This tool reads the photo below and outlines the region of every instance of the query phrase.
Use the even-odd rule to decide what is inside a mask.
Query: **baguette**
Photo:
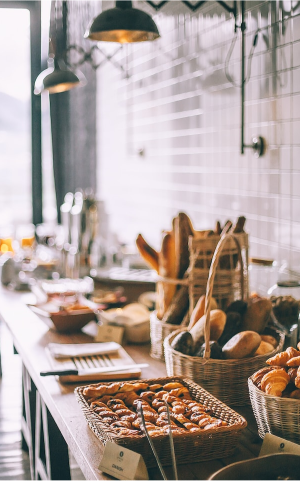
[[[175,248],[175,240],[173,231],[169,232],[165,232],[163,237],[161,250],[158,256],[158,272],[160,276],[173,279],[176,279],[176,271]],[[171,302],[173,298],[176,291],[176,284],[167,283],[167,282],[160,281],[157,285],[157,294],[158,292],[157,305],[158,317],[161,318],[163,317]]]
[[[158,252],[151,247],[145,240],[141,234],[138,234],[136,241],[136,245],[140,254],[147,264],[157,272],[158,272],[159,265]]]
[[[175,235],[176,269],[178,279],[182,279],[185,273],[189,266],[189,236],[194,235],[194,230],[190,219],[184,212],[180,212],[173,222],[174,233]]]
[[[184,285],[179,287],[179,289],[176,293],[162,319],[162,321],[169,324],[173,324],[178,325],[182,322],[189,307],[189,300],[188,287]]]

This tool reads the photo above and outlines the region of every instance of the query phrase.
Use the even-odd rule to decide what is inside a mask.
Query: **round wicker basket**
[[[222,360],[210,359],[210,330],[209,326],[210,312],[210,302],[212,295],[214,277],[217,265],[224,245],[229,239],[233,239],[239,247],[239,242],[233,234],[226,234],[221,239],[215,251],[211,265],[207,284],[205,304],[205,314],[206,318],[205,331],[205,350],[204,357],[189,356],[172,349],[171,343],[174,338],[182,329],[175,331],[168,335],[164,342],[164,349],[167,372],[169,376],[176,375],[182,375],[189,378],[203,386],[208,391],[225,403],[231,405],[240,406],[250,403],[247,379],[256,371],[265,366],[266,359],[270,358],[270,354],[261,355],[250,358],[227,360]],[[273,329],[267,329],[266,333],[271,334],[277,339],[278,343],[277,348],[271,353],[274,355],[282,350],[284,342],[284,334]],[[243,300],[244,290],[243,263],[240,249],[238,249],[241,275],[240,277],[242,298]]]
[[[278,436],[293,442],[300,444],[300,403],[299,399],[285,398],[268,395],[255,386],[252,380],[252,377],[249,377],[248,382],[249,393],[252,407],[258,427],[258,434],[262,439],[268,433]]]

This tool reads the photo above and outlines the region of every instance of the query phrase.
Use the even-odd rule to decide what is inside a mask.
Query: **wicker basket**
[[[234,452],[241,430],[247,426],[246,420],[240,415],[215,398],[209,393],[199,386],[191,381],[177,377],[170,378],[165,378],[146,380],[144,381],[150,384],[163,384],[169,382],[178,381],[188,388],[193,399],[204,404],[210,408],[215,416],[228,422],[228,426],[217,428],[213,431],[205,431],[198,433],[192,433],[187,431],[187,433],[174,436],[174,444],[177,464],[186,464],[200,461],[231,456]],[[104,446],[108,440],[116,443],[141,454],[143,457],[147,467],[153,467],[157,465],[149,444],[145,435],[137,436],[121,436],[117,434],[106,424],[101,422],[99,418],[90,407],[83,395],[84,386],[75,388],[75,394],[89,426]],[[162,435],[152,439],[160,459],[162,465],[171,465],[171,460],[170,446],[167,435]]]
[[[269,433],[300,444],[300,399],[284,398],[269,395],[262,391],[253,384],[252,377],[249,377],[248,381],[248,385],[251,403],[258,427],[258,433],[261,438],[264,438],[265,434]]]
[[[213,295],[216,299],[220,308],[225,309],[232,301],[243,298],[248,299],[248,233],[240,233],[232,235],[226,235],[227,240],[223,247],[215,273],[213,287]],[[220,241],[220,236],[213,235],[205,238],[201,238],[189,237],[190,262],[189,277],[189,296],[190,314],[201,295],[204,295],[206,291],[208,276],[214,253]],[[242,297],[240,276],[243,275],[243,295]],[[242,258],[242,265],[237,261]]]
[[[220,258],[223,247],[230,237],[234,239],[238,247],[238,253],[241,266],[240,274],[241,296],[243,298],[244,287],[243,264],[239,242],[233,234],[226,234],[220,241],[215,251],[211,265],[207,285],[205,305],[206,324],[205,327],[205,340],[206,346],[203,358],[183,354],[171,348],[171,343],[174,338],[182,329],[172,333],[164,340],[164,349],[167,372],[168,376],[177,375],[188,377],[201,385],[215,396],[227,404],[235,406],[241,406],[250,403],[247,380],[255,371],[265,366],[265,360],[271,356],[269,354],[236,360],[222,360],[210,359],[210,349],[209,345],[210,337],[209,321],[210,317],[210,312],[209,305],[213,290],[213,285],[216,266]],[[270,329],[265,332],[271,334],[278,340],[278,346],[273,352],[274,355],[282,349],[284,341],[284,333]]]
[[[178,329],[178,325],[174,325],[165,323],[161,321],[161,320],[157,318],[156,311],[152,311],[150,315],[150,328],[151,348],[150,355],[154,358],[159,360],[164,361],[164,339],[170,334]]]

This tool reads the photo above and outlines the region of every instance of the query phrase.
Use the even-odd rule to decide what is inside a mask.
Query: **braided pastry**
[[[99,401],[93,401],[91,404],[91,406],[92,408],[97,407],[104,407],[106,410],[107,408],[109,406],[104,403]]]
[[[178,388],[170,390],[169,394],[170,396],[181,397],[185,397],[186,399],[190,399],[190,397],[189,390],[185,387],[181,387],[183,388]]]
[[[121,405],[125,406],[124,402],[120,399],[112,398],[114,399],[110,399],[107,403],[107,406],[111,408],[112,408],[116,405]]]
[[[261,381],[261,389],[268,394],[281,397],[284,390],[288,384],[290,380],[288,373],[283,369],[277,369],[271,371],[264,375]]]
[[[140,398],[145,400],[149,402],[152,402],[155,396],[155,393],[150,391],[146,391],[141,393],[140,394]]]
[[[120,417],[127,416],[132,414],[132,411],[126,408],[121,409],[117,410],[114,412]]]
[[[163,396],[166,394],[168,394],[168,392],[164,390],[162,390],[155,394],[155,399],[163,399]]]
[[[154,385],[150,385],[149,388],[150,391],[155,392],[163,389],[163,386],[159,384],[152,384]]]
[[[137,418],[137,414],[132,412],[130,415],[126,415],[121,417],[122,422],[123,421],[127,421],[131,423],[135,421]]]
[[[214,418],[210,416],[207,416],[205,417],[198,422],[198,424],[200,428],[204,428],[215,421],[216,418]]]
[[[156,409],[161,408],[159,407],[165,406],[164,402],[160,399],[156,398],[158,399],[154,399],[152,402],[152,407]]]
[[[115,398],[123,400],[126,406],[132,406],[134,401],[137,399],[139,399],[139,397],[135,392],[131,392],[123,393],[121,392],[117,394],[116,393]]]
[[[142,433],[138,430],[129,429],[123,428],[116,428],[116,432],[117,431],[119,435],[124,436],[140,436]]]
[[[114,427],[119,428],[123,428],[132,429],[132,424],[130,422],[121,420],[122,421],[117,421],[111,424],[111,427],[116,428]]]
[[[189,432],[192,428],[193,430],[197,429],[195,430],[200,431],[199,425],[198,427],[196,424],[195,424],[191,422],[190,423],[188,422],[186,423],[184,423],[185,428],[189,430]]]
[[[172,382],[165,384],[163,387],[164,390],[169,391],[180,388],[183,388],[184,387],[183,384],[182,384],[178,382]]]

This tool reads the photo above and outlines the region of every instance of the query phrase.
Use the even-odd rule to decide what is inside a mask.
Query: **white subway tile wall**
[[[126,242],[132,243],[140,231],[153,246],[159,247],[162,229],[171,229],[171,218],[181,210],[189,214],[196,228],[213,228],[217,219],[224,223],[228,218],[235,220],[240,214],[247,217],[246,227],[250,235],[250,255],[285,260],[295,268],[300,265],[300,15],[299,2],[257,1],[246,2],[246,54],[248,59],[256,29],[260,28],[258,43],[253,55],[250,78],[245,91],[245,142],[249,144],[253,135],[262,135],[268,142],[267,154],[260,158],[255,157],[251,149],[246,149],[244,156],[240,152],[241,104],[240,78],[241,60],[241,38],[238,32],[228,69],[237,86],[231,84],[225,74],[225,60],[234,36],[234,19],[216,1],[207,1],[195,14],[179,1],[171,1],[156,13],[145,1],[136,1],[133,5],[150,13],[159,27],[161,38],[154,42],[126,45],[115,58],[128,72],[127,80],[118,68],[108,62],[98,72],[98,194],[106,203],[112,229]],[[113,51],[116,46],[100,45],[107,51]],[[103,9],[113,6],[112,2],[103,1]]]

